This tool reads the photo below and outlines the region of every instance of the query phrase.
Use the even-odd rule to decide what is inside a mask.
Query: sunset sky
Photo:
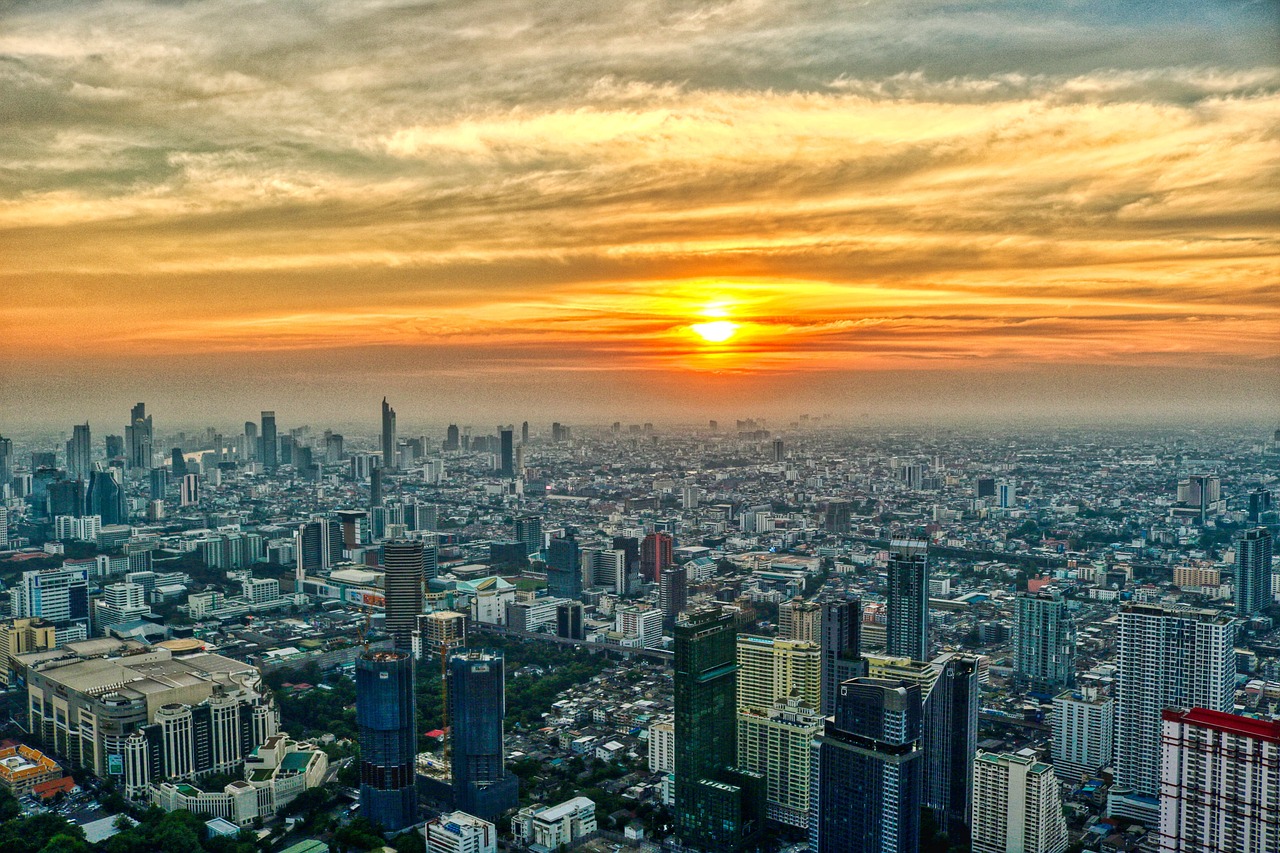
[[[406,421],[527,418],[651,420],[809,413],[1071,415],[1075,420],[1206,415],[1263,420],[1280,412],[1280,33],[1275,2],[838,2],[831,0],[472,2],[41,2],[0,5],[0,423],[117,418],[142,399],[165,424],[241,421],[274,407],[286,425],[368,413],[389,393]]]

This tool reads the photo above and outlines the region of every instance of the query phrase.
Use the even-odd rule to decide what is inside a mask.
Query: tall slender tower
[[[860,655],[861,611],[861,600],[856,598],[823,602],[820,623],[821,641],[821,695],[820,710],[824,717],[834,714],[839,685],[852,678],[865,676],[867,672],[865,663]]]
[[[396,466],[395,452],[396,448],[396,412],[389,405],[385,396],[381,405],[381,445],[383,461],[383,467],[389,470],[394,470]]]
[[[514,455],[513,432],[512,428],[503,428],[499,430],[500,446],[500,475],[505,478],[514,477]]]
[[[505,769],[503,739],[503,720],[505,713],[504,657],[501,651],[469,649],[453,653],[447,660],[448,704],[452,750],[451,765],[454,806],[460,810],[493,822],[504,812],[518,804],[518,778]]]
[[[892,540],[888,570],[888,607],[887,650],[889,655],[923,661],[928,659],[928,581],[927,542],[920,540]]]
[[[1264,527],[1258,527],[1244,532],[1236,544],[1236,561],[1235,598],[1237,616],[1247,620],[1263,611],[1271,603],[1271,564],[1273,553],[1273,541],[1269,530]]]
[[[1054,692],[1074,684],[1076,636],[1072,620],[1060,592],[1055,589],[1045,589],[1036,594],[1022,594],[1016,598],[1014,641],[1014,675],[1037,690]]]
[[[386,628],[398,649],[409,649],[411,645],[411,635],[416,623],[417,616],[423,612],[424,592],[424,543],[420,540],[395,540],[383,543],[383,556]]]
[[[147,415],[145,403],[139,402],[131,409],[129,425],[126,429],[126,441],[128,445],[128,464],[131,469],[150,469],[153,440],[153,424],[152,417]]]
[[[68,470],[75,479],[87,479],[92,469],[91,456],[91,441],[89,424],[87,423],[74,425],[72,438],[67,444],[66,450]]]
[[[416,822],[415,756],[417,743],[413,661],[408,653],[396,651],[365,652],[357,662],[356,668],[358,733],[360,745],[360,801],[363,816],[390,832],[395,832]]]
[[[261,411],[261,433],[260,438],[261,446],[258,456],[266,471],[274,471],[278,466],[278,443],[276,421],[274,411]]]
[[[921,690],[918,684],[873,678],[858,678],[840,684],[834,715],[826,719],[822,734],[815,738],[809,833],[811,850],[820,853],[859,853],[872,850],[881,853],[916,853],[919,843],[923,783]]]
[[[1116,783],[1142,798],[1134,808],[1147,810],[1140,816],[1145,824],[1152,827],[1159,815],[1155,800],[1159,793],[1161,766],[1161,711],[1171,707],[1196,707],[1227,713],[1232,711],[1237,670],[1234,645],[1238,622],[1213,611],[1131,604],[1121,610],[1116,729]]]
[[[582,572],[580,562],[580,549],[572,531],[568,531],[565,536],[551,539],[548,548],[547,568],[549,593],[552,597],[577,600],[582,596]]]

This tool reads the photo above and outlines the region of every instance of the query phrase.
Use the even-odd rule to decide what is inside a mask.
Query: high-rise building
[[[835,713],[835,701],[840,684],[852,678],[864,676],[868,673],[860,652],[861,602],[857,597],[838,600],[827,601],[822,604],[821,625],[821,693],[819,709],[823,716],[829,716]]]
[[[95,602],[94,615],[94,627],[98,633],[105,633],[107,629],[126,622],[141,618],[150,613],[144,587],[135,583],[124,582],[104,585],[101,597]]]
[[[809,756],[813,736],[819,731],[821,719],[817,713],[820,678],[820,651],[816,643],[802,641],[739,635],[736,642],[737,678],[737,767],[764,776],[766,788],[766,817],[781,823],[803,828],[808,826],[809,790]]]
[[[83,479],[88,477],[92,469],[90,425],[86,422],[85,424],[77,424],[73,426],[73,436],[66,444],[67,468],[72,477],[76,479]]]
[[[381,438],[382,466],[387,469],[396,469],[395,453],[397,444],[396,437],[396,412],[388,403],[384,396],[381,406]]]
[[[642,540],[640,556],[641,562],[641,571],[643,578],[646,582],[656,582],[660,580],[662,571],[673,565],[673,549],[674,541],[671,535],[664,532],[656,531],[650,533]]]
[[[1121,612],[1118,666],[1116,733],[1116,784],[1129,789],[1134,798],[1132,808],[1146,825],[1153,826],[1158,815],[1161,757],[1161,712],[1168,707],[1196,707],[1228,713],[1232,710],[1237,669],[1234,645],[1238,622],[1213,611],[1130,603]]]
[[[1157,848],[1162,853],[1257,853],[1280,850],[1280,722],[1246,717],[1199,708],[1187,709],[1165,709],[1162,713],[1162,770]]]
[[[108,435],[104,437],[104,451],[106,458],[109,462],[113,460],[123,460],[125,455],[125,444],[124,437],[116,435]]]
[[[515,476],[514,465],[514,455],[513,430],[509,428],[503,428],[499,430],[500,446],[500,453],[499,472],[502,477],[509,478]]]
[[[582,573],[579,546],[571,530],[563,536],[551,539],[548,548],[547,569],[549,593],[551,597],[574,600],[581,598],[582,592]]]
[[[360,750],[360,799],[362,816],[382,826],[387,832],[395,832],[416,822],[415,758],[417,750],[414,664],[409,654],[399,651],[370,651],[362,655],[356,662],[357,721]]]
[[[923,789],[922,709],[920,687],[913,683],[873,678],[856,678],[839,685],[834,714],[825,719],[823,732],[815,738],[812,768],[809,840],[813,853],[913,853],[918,850]]]
[[[1268,528],[1258,527],[1244,532],[1236,543],[1236,572],[1234,594],[1237,617],[1248,620],[1270,606],[1272,600],[1271,585],[1271,565],[1273,553],[1273,541]]]
[[[382,506],[384,498],[384,467],[379,466],[371,469],[369,474],[370,490],[370,506],[372,510]]]
[[[53,518],[62,515],[73,516],[80,516],[85,513],[87,505],[86,481],[76,479],[56,481],[48,484],[47,493],[48,514]],[[94,473],[90,472],[90,482]]]
[[[162,467],[152,468],[149,474],[149,491],[150,499],[154,501],[158,500],[162,501],[166,499],[167,495],[169,479],[169,474],[168,469]]]
[[[171,449],[171,472],[174,479],[179,480],[188,473],[188,468],[185,456],[180,446]]]
[[[261,411],[261,426],[260,445],[258,457],[266,471],[275,471],[278,467],[278,439],[275,415],[274,411]]]
[[[686,613],[675,625],[674,695],[676,739],[675,760],[675,798],[676,832],[683,843],[699,847],[737,850],[756,837],[764,821],[764,779],[759,774],[736,770],[733,766],[736,759],[735,691],[736,682],[734,615],[715,609],[704,609]]]
[[[312,520],[300,525],[295,536],[296,574],[296,591],[301,591],[302,581],[305,575],[317,573],[331,568],[342,561],[343,543],[343,527],[339,521],[321,516],[313,516]]]
[[[920,540],[892,540],[890,548],[887,603],[888,608],[887,647],[888,654],[922,661],[928,659],[929,644],[928,635],[928,579],[927,542]]]
[[[9,535],[8,512],[6,507],[0,505],[0,549],[8,548],[9,544]]]
[[[258,427],[256,423],[251,421],[246,421],[244,425],[243,435],[242,456],[247,461],[253,461],[258,459],[258,451],[259,447],[258,434]]]
[[[424,546],[422,540],[394,540],[385,542],[382,547],[383,555],[386,629],[398,649],[410,649],[412,633],[416,626],[417,616],[423,612],[424,594]]]
[[[530,430],[528,421],[523,421],[521,428],[521,444],[528,445],[530,438]]]
[[[126,427],[125,438],[129,448],[128,467],[132,469],[150,469],[152,465],[153,435],[153,421],[151,416],[146,415],[145,403],[139,402],[130,411],[130,425]]]
[[[515,518],[513,524],[514,539],[524,544],[527,555],[539,554],[543,549],[542,518],[535,515],[523,515]]]
[[[1064,853],[1068,841],[1058,782],[1053,767],[1027,755],[980,752],[974,762],[974,811],[971,845],[975,853]]]
[[[103,525],[112,525],[124,523],[127,519],[124,490],[115,476],[120,469],[112,468],[107,470],[91,472],[86,499],[86,514],[100,516]]]
[[[1013,668],[1015,676],[1035,690],[1053,692],[1074,684],[1076,639],[1073,621],[1059,590],[1051,587],[1032,594],[1020,594],[1015,601],[1015,615]]]
[[[200,488],[199,475],[194,473],[188,473],[182,477],[180,485],[180,506],[186,507],[198,505],[200,498]]]
[[[686,609],[688,601],[688,593],[687,572],[684,567],[674,566],[665,569],[660,573],[659,588],[659,606],[665,620],[672,623]]]
[[[818,602],[810,601],[797,597],[779,606],[779,636],[783,638],[818,643],[821,638],[821,606]]]
[[[1066,691],[1055,697],[1051,721],[1052,749],[1051,755],[1057,776],[1062,782],[1074,784],[1112,764],[1114,757],[1114,729],[1115,707],[1113,700],[1101,694],[1094,688],[1086,688],[1079,691]]]
[[[59,568],[23,571],[21,583],[9,591],[11,615],[16,618],[36,618],[60,625],[67,623],[79,623],[87,628],[89,623],[88,570],[84,565],[69,564]]]
[[[505,715],[505,664],[502,652],[479,649],[470,649],[452,654],[447,661],[447,690],[451,745],[451,773],[455,808],[491,821],[518,804],[518,778],[506,770],[503,742],[503,719]]]
[[[447,429],[446,438],[443,444],[444,451],[456,451],[460,449],[460,439],[459,428],[454,424],[450,424]]]
[[[575,600],[559,599],[556,605],[556,633],[558,637],[580,640],[585,640],[584,607],[581,602]]]
[[[947,652],[928,664],[938,675],[923,697],[924,723],[924,805],[933,811],[938,825],[946,829],[953,838],[964,837],[970,823],[973,800],[973,763],[977,748],[977,728],[980,703],[979,660],[976,656]]]

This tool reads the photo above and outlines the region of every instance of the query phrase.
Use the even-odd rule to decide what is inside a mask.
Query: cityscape
[[[0,16],[0,853],[1280,853],[1280,132],[1280,9],[1274,0],[561,0],[12,0]]]

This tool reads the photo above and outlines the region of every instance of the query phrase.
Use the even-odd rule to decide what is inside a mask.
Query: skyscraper
[[[823,732],[815,739],[809,835],[813,853],[914,853],[918,850],[920,830],[919,814],[923,799],[922,705],[919,685],[886,679],[858,678],[840,684],[836,698],[835,714],[825,719]]]
[[[835,713],[835,703],[839,685],[852,678],[864,676],[868,673],[860,655],[861,601],[855,598],[823,602],[820,622],[821,640],[821,686],[820,711],[824,717]]]
[[[257,424],[251,421],[246,421],[244,425],[242,454],[245,461],[250,461],[258,459],[258,451],[259,447],[258,436],[258,428]]]
[[[514,476],[514,457],[513,430],[509,428],[502,428],[499,433],[500,441],[500,461],[499,472],[502,477],[510,478]]]
[[[190,473],[183,476],[180,485],[180,506],[184,507],[198,505],[200,498],[200,490],[199,475],[194,473]]]
[[[572,531],[567,531],[565,536],[551,539],[548,548],[547,570],[549,593],[552,597],[576,600],[582,596],[582,573],[579,547]]]
[[[411,635],[416,625],[416,617],[423,612],[424,592],[424,546],[422,540],[395,540],[386,542],[382,545],[383,555],[386,630],[392,637],[397,649],[407,649],[411,648]]]
[[[521,428],[521,443],[525,445],[529,444],[530,434],[530,430],[528,421],[523,421]]]
[[[888,609],[887,648],[888,654],[922,661],[928,659],[929,644],[928,635],[928,581],[927,542],[920,540],[892,540],[888,568]]]
[[[341,561],[343,554],[343,527],[339,521],[320,516],[313,516],[311,521],[301,524],[295,536],[296,572],[296,591],[302,591],[303,578],[306,574],[319,572],[332,567]]]
[[[444,451],[456,451],[460,449],[460,439],[459,428],[454,424],[450,424],[447,429],[446,438],[443,444]]]
[[[787,639],[820,642],[821,634],[821,606],[818,602],[805,600],[801,597],[797,597],[779,606],[778,635]]]
[[[1194,708],[1190,710],[1166,709],[1162,712],[1162,770],[1158,848],[1163,853],[1254,853],[1280,850],[1280,722]]]
[[[754,838],[762,826],[764,814],[764,778],[758,774],[734,770],[736,758],[735,692],[736,682],[734,615],[715,609],[704,609],[686,613],[675,625],[674,695],[676,732],[675,767],[675,798],[676,832],[683,843],[706,848],[737,849]]]
[[[145,404],[140,402],[131,409],[129,426],[126,427],[126,441],[129,449],[128,462],[129,467],[133,469],[149,469],[152,464],[153,424],[151,416],[146,415]]]
[[[123,436],[113,435],[107,435],[104,439],[104,450],[107,461],[123,459],[125,454],[125,442]]]
[[[119,469],[112,468],[104,471],[92,471],[86,496],[87,514],[100,516],[103,525],[121,524],[127,519],[123,487],[116,478],[116,473]]]
[[[1269,606],[1272,600],[1271,589],[1271,565],[1273,553],[1273,541],[1268,528],[1258,527],[1244,532],[1236,544],[1236,572],[1234,596],[1237,616],[1247,620],[1260,613]]]
[[[525,545],[527,555],[539,554],[543,548],[542,521],[541,517],[534,515],[523,515],[515,518],[513,524],[514,539]]]
[[[451,654],[447,662],[447,691],[451,746],[451,773],[455,808],[492,822],[518,804],[518,779],[504,768],[503,719],[505,715],[505,670],[503,652],[478,649],[469,649]]]
[[[981,752],[974,761],[975,806],[971,847],[975,853],[1065,853],[1068,840],[1058,783],[1052,766],[1023,755]]]
[[[371,509],[381,507],[383,503],[384,495],[384,467],[379,466],[371,469],[369,477],[370,485],[370,505]]]
[[[1073,621],[1059,590],[1050,587],[1034,594],[1020,594],[1015,601],[1014,654],[1014,675],[1035,690],[1056,693],[1059,689],[1074,685],[1076,639]]]
[[[394,409],[390,407],[384,396],[381,406],[381,444],[383,467],[394,470],[396,466],[395,452],[396,448],[396,414]]]
[[[1171,707],[1197,707],[1226,713],[1232,711],[1237,670],[1234,643],[1238,623],[1214,611],[1132,604],[1125,606],[1121,614],[1117,689],[1116,748],[1117,785],[1129,788],[1140,799],[1133,802],[1145,825],[1153,826],[1159,810],[1155,798],[1159,795],[1161,759],[1161,711]]]
[[[360,800],[363,818],[382,825],[387,832],[395,832],[416,822],[417,800],[414,765],[417,743],[413,661],[408,653],[397,651],[373,651],[364,653],[357,661],[356,670],[358,735],[360,746]]]
[[[149,474],[149,493],[152,501],[160,500],[161,501],[166,499],[169,480],[169,470],[162,467],[152,468]]]
[[[1078,692],[1066,691],[1055,698],[1051,722],[1053,744],[1051,753],[1056,774],[1062,782],[1073,784],[1111,765],[1114,759],[1114,738],[1115,706],[1112,699],[1099,694],[1096,688],[1087,688]]]
[[[688,589],[686,568],[673,566],[662,570],[659,585],[659,606],[663,614],[664,620],[672,623],[687,606]]]
[[[275,415],[274,411],[261,411],[261,428],[260,445],[258,457],[266,471],[275,471],[278,466],[278,441]]]
[[[181,448],[176,447],[171,449],[171,463],[172,475],[175,480],[179,480],[188,473],[188,468],[185,457]]]
[[[92,469],[91,452],[91,440],[89,423],[77,424],[73,426],[73,434],[71,440],[66,444],[67,468],[72,477],[76,479],[84,479],[88,477]]]
[[[649,533],[641,542],[641,571],[643,578],[646,582],[656,582],[660,579],[662,571],[673,565],[673,538],[670,534],[659,531]]]
[[[923,802],[925,806],[933,810],[938,824],[953,838],[963,837],[970,822],[973,799],[973,763],[977,748],[977,732],[980,692],[977,657],[946,652],[928,664],[938,673],[923,700],[924,720],[923,742],[925,754]]]

